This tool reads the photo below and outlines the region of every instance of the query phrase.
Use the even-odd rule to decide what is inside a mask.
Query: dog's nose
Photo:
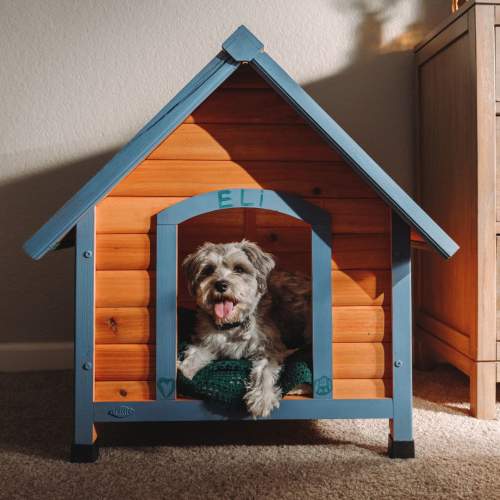
[[[228,282],[224,280],[219,280],[215,282],[214,286],[217,291],[221,293],[225,292],[227,290],[228,286]]]

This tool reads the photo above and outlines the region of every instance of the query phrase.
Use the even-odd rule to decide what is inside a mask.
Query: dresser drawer
[[[500,26],[495,26],[495,62],[496,60],[495,69],[495,99],[497,103],[500,102],[500,64],[497,63],[500,61]]]
[[[500,115],[497,115],[496,118],[496,182],[496,205],[495,203],[496,209],[496,220],[500,222]],[[495,104],[499,105],[500,101]],[[498,231],[498,223],[497,225],[497,233]]]
[[[497,344],[496,354],[497,360],[500,360],[500,235],[497,235],[496,244],[497,242],[496,251],[497,258],[496,275],[496,336]]]

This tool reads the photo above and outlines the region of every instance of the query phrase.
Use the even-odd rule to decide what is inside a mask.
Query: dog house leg
[[[99,447],[97,443],[97,433],[94,426],[92,426],[92,444],[82,444],[72,443],[71,448],[71,462],[76,463],[90,463],[94,462],[98,459],[99,455]],[[76,428],[75,430],[75,436],[76,434]]]
[[[388,453],[391,458],[414,458],[415,454],[412,427],[412,363],[411,346],[412,338],[411,331],[412,325],[411,302],[411,266],[410,243],[410,227],[393,211],[392,216],[392,340],[393,404],[393,418],[390,422],[389,447]]]
[[[95,462],[99,456],[93,417],[94,339],[94,208],[87,211],[78,222],[77,229],[75,292],[75,335],[74,396],[74,439],[71,449],[71,462]]]

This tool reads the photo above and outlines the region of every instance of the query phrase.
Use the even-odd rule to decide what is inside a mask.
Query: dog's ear
[[[204,264],[208,255],[215,247],[214,243],[206,242],[195,250],[196,251],[186,256],[182,263],[182,268],[187,280],[188,290],[191,295],[195,295],[195,291],[200,277],[200,271]]]
[[[275,261],[272,255],[264,251],[256,244],[246,240],[241,241],[241,248],[257,271],[257,280],[259,288],[259,292],[264,293],[267,289],[267,278],[269,274],[275,267]]]
[[[198,262],[197,264],[198,258],[197,260],[198,253],[194,252],[186,256],[182,263],[182,269],[187,279],[188,291],[192,296],[194,292],[195,280],[197,273]]]

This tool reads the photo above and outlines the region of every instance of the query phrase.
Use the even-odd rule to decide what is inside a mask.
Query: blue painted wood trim
[[[234,72],[239,64],[224,53],[220,53],[161,111],[122,149],[60,209],[25,243],[23,247],[26,253],[34,259],[39,259],[60,241],[69,230],[74,226],[81,215],[100,200],[163,140],[200,104]]]
[[[440,253],[448,259],[460,248],[391,177],[306,93],[266,52],[259,52],[250,64],[296,109],[302,114],[330,145],[340,152],[343,157],[392,207],[399,215],[411,225]]]
[[[412,328],[411,291],[411,266],[410,229],[406,222],[393,211],[392,216],[392,341],[393,376],[393,400],[394,404],[393,437],[394,441],[413,441],[412,424]]]
[[[156,282],[156,399],[176,399],[176,386],[177,334],[177,225],[162,225],[157,227]]]
[[[229,69],[233,69],[229,75],[240,66],[234,61],[223,51],[221,51],[189,81],[187,85],[183,88],[137,133],[135,137],[142,135],[146,131],[172,112],[172,110],[192,97],[193,92],[199,89],[225,65],[229,65]]]
[[[77,224],[77,237],[75,266],[76,270],[75,282],[75,328],[74,373],[75,380],[74,389],[74,444],[93,444],[93,388],[94,366],[94,244],[95,237],[94,218],[94,207],[86,211]]]
[[[156,308],[157,326],[157,392],[161,380],[171,381],[173,368],[167,364],[164,357],[166,352],[174,353],[174,344],[165,344],[165,338],[173,339],[176,335],[175,325],[177,286],[177,275],[176,234],[173,229],[178,224],[197,216],[214,211],[246,207],[251,208],[273,210],[301,220],[311,225],[312,237],[312,286],[313,290],[312,303],[314,397],[321,399],[332,399],[332,301],[331,278],[331,218],[329,213],[296,196],[269,190],[245,189],[227,189],[197,195],[166,208],[157,215],[157,300]],[[169,375],[162,373],[167,368]],[[173,360],[175,354],[170,354]]]
[[[325,225],[330,224],[330,215],[325,211],[299,197],[285,193],[268,190],[248,189],[228,189],[209,192],[194,196],[167,208],[157,215],[157,224],[179,224],[191,218],[207,213],[220,210],[234,208],[259,208],[273,210],[312,224]]]
[[[94,403],[94,417],[97,422],[185,421],[245,420],[252,420],[251,416],[244,410],[229,412],[225,409],[212,406],[202,401],[194,400],[186,400],[178,401],[164,400],[162,401],[115,403]],[[283,400],[279,408],[274,410],[269,417],[257,420],[292,420],[360,418],[365,419],[393,418],[393,406],[392,399],[353,400],[310,399],[308,400]]]
[[[332,378],[333,374],[332,349],[332,277],[331,262],[332,258],[331,235],[331,223],[324,225],[312,225],[312,239],[311,243],[312,249],[312,314],[313,338],[313,352],[314,398],[332,399],[333,395]]]
[[[243,24],[222,44],[222,47],[234,60],[244,62],[250,61],[262,50],[264,46],[261,41],[256,38]]]

